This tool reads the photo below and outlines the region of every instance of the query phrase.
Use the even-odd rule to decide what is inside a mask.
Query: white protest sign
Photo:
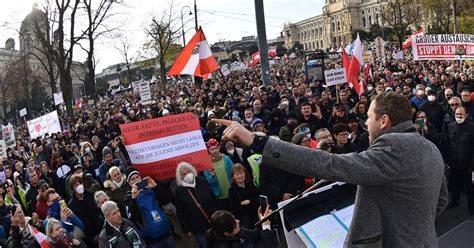
[[[58,92],[60,93],[54,93],[53,96],[54,94],[54,98],[55,106],[56,106],[62,103],[64,103],[63,95],[62,92]]]
[[[27,112],[26,108],[24,108],[19,111],[20,115],[20,117],[22,117],[26,115],[27,113]]]
[[[337,68],[339,69],[326,70],[325,72],[326,86],[330,86],[338,84],[342,84],[347,82],[347,78],[345,68]]]
[[[47,133],[50,134],[60,132],[62,132],[61,126],[59,120],[58,115],[56,111],[47,114],[27,122],[30,138],[33,139],[40,137]]]
[[[411,35],[413,59],[417,61],[420,60],[447,60],[470,59],[474,59],[474,34],[431,34],[429,35]],[[462,55],[457,54],[458,49],[464,50]]]
[[[150,86],[148,81],[143,81],[145,82],[140,82],[140,94],[141,102],[147,102],[151,100],[151,95]]]
[[[221,71],[224,76],[226,76],[230,74],[231,72],[228,67],[227,65],[223,65],[222,67],[221,65]]]
[[[13,125],[9,123],[7,126],[3,126],[2,124],[2,131],[3,139],[6,148],[11,148],[16,147],[16,143],[14,131]]]
[[[403,60],[403,51],[400,51],[393,54],[393,59],[398,60]]]
[[[3,138],[2,132],[0,132],[0,159],[5,159],[7,157],[6,150],[6,146],[4,141]]]
[[[140,92],[140,81],[134,81],[136,82],[132,82],[133,93],[136,94]]]

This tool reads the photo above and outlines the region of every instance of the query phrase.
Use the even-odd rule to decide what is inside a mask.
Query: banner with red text
[[[203,139],[198,118],[191,113],[183,113],[185,114],[175,115],[119,125],[123,136],[123,142],[128,153],[133,166],[139,170],[142,175],[151,177],[156,180],[161,179],[174,178],[176,175],[175,169],[180,162],[187,162],[193,165],[198,172],[212,168],[212,164],[209,157],[205,143]]]
[[[474,35],[466,34],[431,34],[429,35],[425,35],[411,36],[413,56],[414,60],[457,60],[474,59]],[[465,51],[463,55],[458,55],[456,51],[463,50]]]

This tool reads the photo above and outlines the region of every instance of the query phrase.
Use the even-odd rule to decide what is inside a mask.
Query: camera
[[[321,147],[322,150],[329,150],[327,149],[331,148],[335,146],[335,143],[331,141],[327,142],[323,142],[320,147]]]

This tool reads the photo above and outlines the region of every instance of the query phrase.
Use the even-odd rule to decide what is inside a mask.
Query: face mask
[[[431,95],[427,97],[428,99],[428,101],[433,102],[436,100],[436,97],[432,95]]]
[[[233,155],[235,151],[235,149],[231,149],[227,150],[228,155],[229,154],[232,154]]]
[[[254,118],[246,118],[246,121],[250,123],[253,119]]]
[[[196,111],[201,112],[202,108],[199,107],[195,109],[198,110]]]
[[[311,139],[311,134],[309,133],[305,135],[307,136],[306,137],[309,139]]]
[[[462,118],[456,117],[455,119],[458,124],[462,124],[465,120],[466,119]]]
[[[424,94],[424,90],[418,90],[417,92],[419,96],[423,96]]]
[[[164,108],[167,109],[169,108],[169,105],[165,104],[167,105],[164,105]]]
[[[373,86],[370,86],[370,84],[367,88],[368,91],[372,91],[373,90]]]
[[[85,148],[85,152],[87,153],[91,152],[91,148],[90,147],[86,147],[88,148]]]
[[[77,189],[75,189],[78,194],[83,194],[84,192],[84,185],[83,184],[79,184],[76,188]]]
[[[195,178],[193,173],[189,172],[190,173],[187,173],[183,179],[183,181],[189,184],[195,183],[194,182]]]

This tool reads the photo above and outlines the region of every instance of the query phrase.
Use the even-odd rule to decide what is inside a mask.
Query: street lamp
[[[190,11],[188,15],[192,15],[191,8],[190,6],[186,5],[187,6],[183,6],[181,10],[181,15],[182,29],[183,45],[184,48],[186,45],[185,35],[184,26],[183,15],[183,11],[185,8],[189,8],[189,12]]]

